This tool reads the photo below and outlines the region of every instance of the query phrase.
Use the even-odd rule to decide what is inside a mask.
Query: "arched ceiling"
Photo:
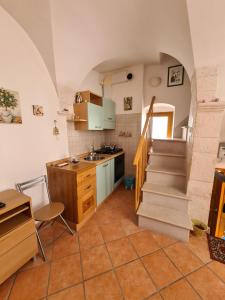
[[[75,90],[86,75],[90,70],[104,61],[110,61],[117,65],[129,61],[129,64],[136,63],[159,63],[161,51],[175,57],[184,65],[190,76],[193,70],[193,57],[186,4],[186,0],[112,0],[37,0],[0,0],[0,4],[22,25],[36,45],[46,64],[53,79],[56,78],[56,84],[60,95],[66,95],[71,89]]]

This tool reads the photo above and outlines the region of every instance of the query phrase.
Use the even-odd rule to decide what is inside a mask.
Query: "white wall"
[[[167,87],[168,67],[180,64],[178,61],[170,57],[166,56],[162,61],[162,63],[157,65],[149,65],[145,66],[144,79],[144,100],[145,106],[149,106],[152,96],[156,96],[156,102],[163,103],[167,103],[175,106],[175,110],[174,127],[176,128],[182,121],[188,117],[190,108],[191,93],[190,82],[187,74],[185,70],[184,77],[184,84],[179,86]],[[152,87],[149,82],[152,77],[160,77],[162,80],[161,84],[157,87]],[[181,129],[179,133],[179,130],[176,134],[181,135]]]
[[[214,1],[210,0],[187,0],[187,4],[189,19],[192,42],[194,61],[196,69],[203,67],[210,66],[218,66],[217,87],[216,95],[221,101],[225,101],[225,31],[225,20],[224,16],[225,6],[225,0],[218,0]],[[221,130],[221,140],[225,142],[225,114]]]
[[[0,32],[1,40],[6,42],[0,46],[0,64],[1,68],[0,77],[0,85],[7,89],[18,91],[20,96],[23,123],[21,125],[11,124],[0,124],[0,135],[1,139],[0,148],[0,191],[9,188],[14,188],[15,183],[39,176],[45,173],[45,163],[66,156],[68,152],[66,125],[64,118],[59,118],[56,113],[58,109],[58,100],[55,89],[48,72],[37,50],[20,26],[0,7]],[[35,117],[32,113],[32,104],[44,105],[44,117]],[[61,134],[57,137],[53,136],[53,122],[54,118],[59,120],[58,126]]]
[[[31,39],[39,51],[47,67],[53,81],[56,85],[55,69],[54,54],[52,40],[52,29],[51,24],[50,5],[49,0],[0,0],[0,5],[9,12],[28,34]]]
[[[133,76],[132,80],[113,85],[112,84],[111,89],[110,93],[108,88],[105,92],[105,94],[106,98],[108,96],[112,98],[112,99],[116,104],[116,114],[125,114],[140,113],[142,112],[143,98],[143,91],[144,67],[141,63],[140,65],[132,66],[124,69],[120,69],[119,72],[124,71],[126,71],[133,74]],[[132,110],[126,111],[124,109],[124,97],[133,97],[133,106]]]

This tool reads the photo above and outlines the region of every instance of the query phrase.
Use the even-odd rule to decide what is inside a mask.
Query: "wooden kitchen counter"
[[[81,162],[85,162],[89,164],[96,165],[96,166],[106,162],[118,156],[120,156],[120,155],[125,153],[126,152],[123,151],[119,152],[115,154],[97,154],[97,156],[100,156],[105,158],[97,161],[87,161],[83,158],[87,156],[88,156],[89,153],[86,153],[79,156],[80,163]]]
[[[85,162],[81,161],[76,164],[69,162],[69,157],[61,160],[50,162],[46,164],[48,177],[48,182],[51,201],[56,202],[62,202],[65,206],[65,210],[63,214],[66,219],[74,229],[78,230],[91,216],[94,212],[96,207],[96,169],[95,165]],[[64,162],[68,162],[68,165],[60,167],[56,165]]]

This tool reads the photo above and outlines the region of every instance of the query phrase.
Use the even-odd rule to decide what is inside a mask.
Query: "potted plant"
[[[4,108],[4,109],[1,114],[2,120],[6,123],[11,123],[13,119],[13,116],[11,110],[8,109],[14,109],[17,105],[17,100],[13,93],[5,89],[1,88],[0,89],[0,107]]]

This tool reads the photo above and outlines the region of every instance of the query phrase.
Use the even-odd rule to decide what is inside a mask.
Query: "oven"
[[[114,183],[116,183],[124,176],[125,162],[125,155],[123,152],[122,154],[117,156],[117,157],[114,158],[114,164],[115,162],[114,169],[115,167],[114,178]]]

